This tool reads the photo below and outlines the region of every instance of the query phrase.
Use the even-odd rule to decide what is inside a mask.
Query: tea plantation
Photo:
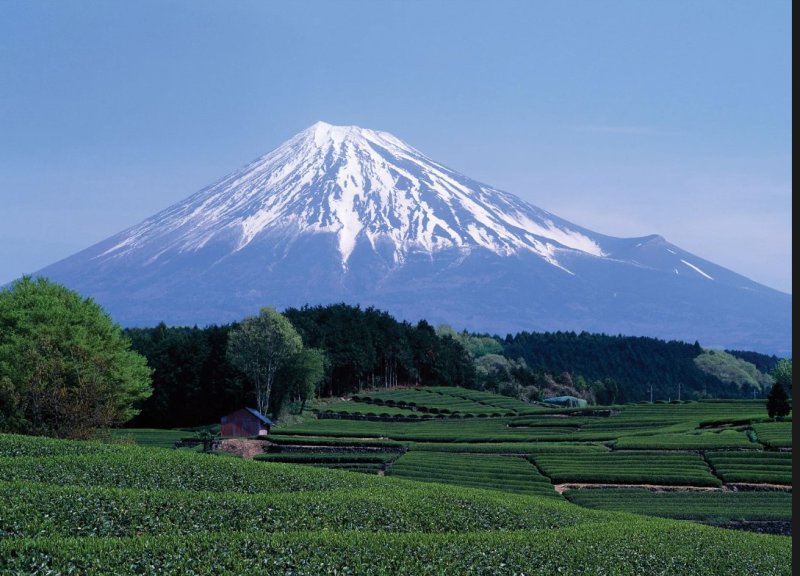
[[[792,538],[707,525],[789,526],[791,522],[791,421],[771,422],[764,417],[763,402],[711,402],[618,406],[602,410],[557,408],[528,404],[477,391],[438,388],[380,393],[338,403],[331,412],[292,426],[276,426],[255,460],[160,447],[187,432],[147,430],[123,433],[138,445],[68,441],[0,434],[0,574],[171,574],[192,575],[225,574],[402,574],[417,575],[506,574],[671,574],[791,575]],[[386,412],[363,410],[363,406],[390,407]]]

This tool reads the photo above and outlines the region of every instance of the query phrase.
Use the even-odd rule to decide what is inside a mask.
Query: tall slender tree
[[[250,376],[254,384],[257,408],[262,414],[266,414],[270,406],[270,397],[276,374],[288,359],[302,350],[302,339],[289,321],[272,307],[261,308],[259,315],[245,318],[229,335],[228,346],[228,354],[232,364]]]

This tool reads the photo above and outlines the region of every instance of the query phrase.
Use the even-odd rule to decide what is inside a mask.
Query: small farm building
[[[572,396],[558,396],[556,397],[543,398],[542,402],[555,405],[569,407],[586,407],[588,404],[586,400]]]
[[[264,435],[268,434],[273,422],[256,409],[246,407],[238,410],[221,418],[220,436],[225,437],[235,437]]]

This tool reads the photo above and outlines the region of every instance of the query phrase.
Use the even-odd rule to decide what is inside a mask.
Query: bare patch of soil
[[[251,459],[256,455],[264,452],[265,442],[261,440],[243,439],[226,439],[221,442],[219,450],[234,454],[246,459]]]
[[[792,492],[792,485],[761,483],[727,483],[724,488],[733,491],[755,491],[759,490],[776,491],[783,491]]]
[[[640,484],[624,484],[602,483],[566,483],[554,485],[555,490],[560,494],[570,489],[589,488],[638,488],[645,489],[657,492],[676,491],[721,491],[722,489],[717,487],[674,485]]]
[[[770,491],[792,491],[792,486],[776,484],[756,483],[731,483],[718,487],[679,485],[674,485],[607,483],[564,483],[554,485],[555,490],[560,494],[570,489],[595,488],[638,488],[645,489],[656,492],[683,491],[705,492],[710,491],[755,491],[759,490]]]

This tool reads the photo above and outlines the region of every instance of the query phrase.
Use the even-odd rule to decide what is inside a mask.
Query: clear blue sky
[[[144,219],[267,152],[317,120],[389,131],[438,161],[469,176],[508,191],[577,224],[614,236],[662,235],[684,249],[784,292],[791,292],[791,4],[789,0],[712,0],[386,1],[80,1],[0,0],[0,284],[48,265]]]

